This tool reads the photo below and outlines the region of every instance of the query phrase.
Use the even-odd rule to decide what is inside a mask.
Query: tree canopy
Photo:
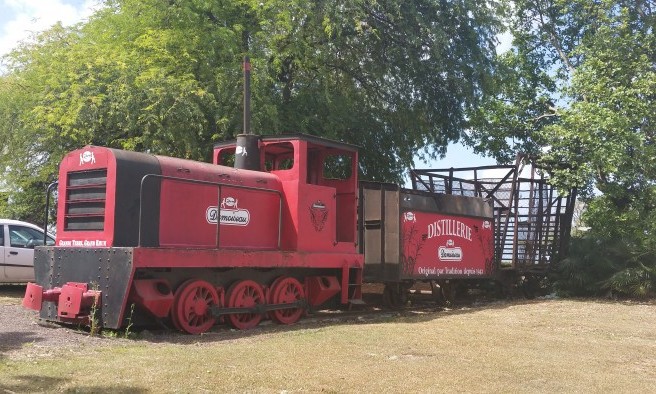
[[[551,174],[553,182],[563,190],[576,186],[582,191],[588,207],[584,220],[591,229],[584,244],[566,263],[570,284],[579,289],[617,290],[636,295],[653,294],[656,289],[656,187],[656,150],[654,128],[656,73],[656,42],[654,34],[656,5],[655,1],[593,0],[521,0],[513,2],[513,15],[510,22],[515,49],[500,56],[494,91],[472,117],[472,131],[467,138],[479,150],[505,161],[517,151],[531,152]],[[591,264],[592,256],[601,257]]]
[[[317,1],[313,0],[162,1],[150,0],[110,0],[86,22],[72,27],[55,26],[6,56],[0,96],[0,132],[4,154],[0,164],[13,191],[14,216],[27,216],[30,208],[20,200],[55,177],[57,165],[63,154],[87,143],[202,160],[208,160],[213,142],[231,138],[241,131],[241,57],[248,54],[253,65],[253,130],[263,135],[302,131],[363,146],[361,172],[366,179],[398,181],[415,155],[430,151],[443,152],[448,142],[458,140],[466,125],[466,111],[476,107],[493,72],[496,36],[502,27],[498,17],[501,6],[495,2],[418,0],[408,1],[376,0]]]
[[[362,146],[360,172],[365,180],[398,181],[415,156],[430,157],[444,152],[448,143],[462,139],[479,151],[507,163],[519,152],[530,153],[552,177],[552,182],[563,191],[575,187],[582,191],[588,208],[583,220],[591,229],[562,266],[563,286],[583,292],[607,289],[638,295],[654,294],[656,286],[656,148],[654,132],[656,53],[654,0],[448,0],[345,0],[336,2],[308,0],[169,0],[108,0],[88,21],[72,27],[54,26],[6,56],[0,82],[0,167],[10,203],[0,202],[2,215],[35,221],[41,218],[44,186],[55,178],[62,155],[87,143],[207,161],[213,142],[232,138],[241,131],[241,60],[248,54],[253,65],[253,128],[258,134],[309,133]],[[496,56],[497,37],[506,24],[513,37],[513,49]]]

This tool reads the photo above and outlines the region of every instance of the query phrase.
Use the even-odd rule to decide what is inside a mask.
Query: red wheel
[[[214,286],[206,281],[198,280],[190,280],[183,283],[176,292],[171,313],[173,323],[177,328],[190,334],[200,334],[209,330],[216,323],[216,318],[211,315],[211,307],[219,304],[219,299],[218,294]]]
[[[282,304],[293,303],[305,299],[305,296],[303,288],[300,282],[294,278],[289,277],[285,278],[278,278],[272,285],[270,295],[270,304]],[[301,317],[304,311],[304,308],[290,308],[271,311],[270,314],[271,319],[280,324],[292,324],[298,321]]]
[[[248,308],[253,307],[258,304],[265,304],[265,299],[262,287],[257,283],[251,280],[243,280],[232,285],[227,294],[227,303],[229,308]],[[231,314],[227,316],[227,320],[234,328],[243,330],[252,328],[258,325],[262,318],[262,315],[257,313],[242,313],[240,314]]]

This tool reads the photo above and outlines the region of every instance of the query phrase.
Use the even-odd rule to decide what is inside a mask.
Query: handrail
[[[217,203],[217,209],[219,214],[217,217],[217,234],[215,246],[218,248],[220,244],[220,226],[221,222],[220,217],[220,204],[222,192],[222,187],[226,186],[237,189],[257,191],[277,194],[279,199],[279,216],[277,244],[277,248],[281,249],[282,217],[282,211],[283,201],[282,192],[278,190],[239,185],[229,184],[177,177],[154,174],[147,174],[142,177],[140,187],[140,191],[139,195],[140,199],[139,214],[139,231],[138,246],[142,246],[142,220],[144,197],[143,199],[144,185],[145,181],[150,178],[156,178],[177,181],[187,183],[214,186],[218,186]]]
[[[55,181],[53,182],[47,186],[46,191],[46,202],[45,207],[44,224],[43,228],[44,232],[43,245],[47,244],[48,222],[49,215],[50,197],[53,189],[58,186],[59,182]]]

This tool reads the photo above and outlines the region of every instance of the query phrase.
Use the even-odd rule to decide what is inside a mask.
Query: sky
[[[28,39],[35,33],[45,30],[59,21],[65,25],[71,25],[81,21],[91,15],[97,0],[0,0],[0,56],[5,54],[17,45],[20,41]]]
[[[0,56],[6,54],[20,42],[24,40],[29,40],[34,34],[44,30],[60,21],[63,25],[70,25],[83,21],[90,16],[98,5],[98,0],[0,0]],[[496,164],[494,160],[474,154],[471,150],[459,144],[451,144],[448,148],[446,158],[425,163],[420,160],[415,160],[415,168],[439,168],[464,167]],[[500,42],[498,51],[506,51],[510,46],[510,39],[508,35],[499,36]]]

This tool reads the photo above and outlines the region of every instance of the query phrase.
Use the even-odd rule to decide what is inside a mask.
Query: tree
[[[263,135],[302,131],[363,146],[361,171],[366,179],[398,181],[416,154],[427,147],[443,153],[448,142],[458,140],[466,125],[465,112],[477,106],[494,69],[493,60],[497,34],[501,28],[496,13],[503,8],[494,1],[482,4],[474,0],[438,1],[347,0],[336,2],[308,0],[168,1],[105,0],[104,5],[88,22],[69,28],[55,26],[5,57],[8,72],[2,78],[2,99],[0,131],[5,152],[0,162],[11,189],[15,216],[23,217],[36,207],[24,207],[20,196],[39,194],[46,183],[56,177],[56,166],[64,153],[88,143],[195,159],[209,159],[212,142],[234,137],[241,130],[241,58],[248,53],[253,64],[253,129]]]
[[[514,35],[515,50],[502,56],[503,71],[498,74],[495,99],[490,98],[472,118],[476,131],[470,134],[470,141],[479,151],[487,151],[503,160],[519,148],[535,154],[552,175],[553,182],[563,190],[575,187],[582,188],[589,207],[584,219],[591,230],[586,236],[611,266],[590,265],[583,252],[564,263],[580,262],[578,269],[593,274],[595,290],[610,289],[634,295],[652,295],[656,287],[656,251],[654,219],[656,168],[654,130],[656,67],[656,42],[654,36],[656,1],[563,0],[515,0],[511,31]]]

